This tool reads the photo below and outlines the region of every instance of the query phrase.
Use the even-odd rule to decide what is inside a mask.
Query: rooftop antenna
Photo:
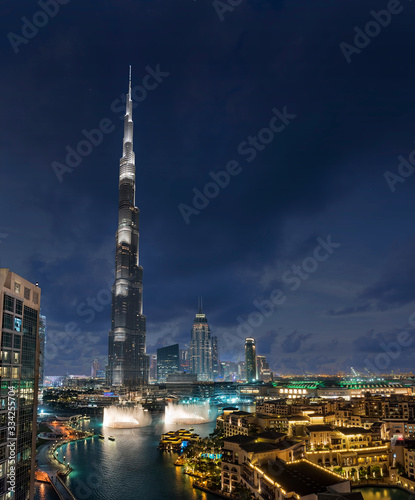
[[[129,94],[131,98],[131,68],[132,68],[130,64],[129,69]]]

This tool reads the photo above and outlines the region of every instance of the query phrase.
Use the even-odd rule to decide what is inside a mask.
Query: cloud
[[[396,309],[415,301],[415,260],[413,257],[415,253],[415,240],[409,240],[402,245],[394,249],[388,257],[380,279],[374,283],[366,287],[358,295],[356,299],[356,304],[346,307],[334,309],[329,309],[325,314],[335,317],[348,316],[356,316],[377,311],[383,312],[392,309]]]
[[[311,337],[311,334],[297,333],[299,332],[295,331],[287,335],[285,339],[281,343],[281,347],[285,353],[294,353],[299,351],[303,345],[303,343]]]

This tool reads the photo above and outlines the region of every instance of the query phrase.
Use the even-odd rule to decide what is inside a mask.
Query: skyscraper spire
[[[118,386],[123,385],[131,389],[148,383],[149,367],[149,359],[146,353],[145,345],[146,339],[146,319],[143,314],[142,295],[142,283],[143,269],[139,264],[139,210],[135,205],[135,179],[136,175],[135,162],[135,155],[133,149],[133,132],[131,86],[131,65],[129,71],[129,91],[126,97],[126,112],[124,118],[123,152],[119,169],[119,206],[118,229],[116,235],[116,247],[115,280],[112,290],[112,322],[109,334],[109,362],[108,383]]]
[[[131,64],[129,67],[129,95],[131,99]]]

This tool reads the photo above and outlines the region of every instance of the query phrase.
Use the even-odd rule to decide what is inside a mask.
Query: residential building
[[[7,269],[1,268],[0,273],[0,317],[1,321],[0,340],[1,349],[0,370],[0,399],[2,403],[0,407],[0,500],[12,499],[19,500],[33,499],[34,491],[34,475],[36,455],[37,415],[37,404],[39,380],[39,359],[40,343],[39,332],[41,291],[39,287]]]

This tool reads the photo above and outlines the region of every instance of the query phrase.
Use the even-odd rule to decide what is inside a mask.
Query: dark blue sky
[[[329,372],[363,368],[413,369],[413,344],[409,342],[396,354],[384,354],[404,329],[414,333],[407,320],[415,310],[415,199],[412,166],[388,185],[384,172],[398,174],[399,154],[408,159],[415,146],[415,78],[413,24],[415,5],[409,1],[243,0],[227,10],[211,0],[65,0],[54,17],[42,14],[38,1],[3,2],[0,8],[2,30],[0,72],[2,124],[0,170],[0,264],[41,285],[43,313],[47,316],[49,341],[46,374],[88,373],[93,358],[105,359],[110,322],[109,285],[113,278],[119,160],[122,150],[122,94],[127,93],[129,63],[133,68],[133,86],[148,84],[147,96],[137,88],[134,137],[137,169],[137,203],[140,209],[140,261],[144,268],[144,311],[147,317],[148,352],[173,342],[187,343],[199,295],[203,295],[204,307],[224,360],[242,360],[245,332],[257,338],[259,353],[265,354],[278,373]],[[103,119],[110,130],[75,169],[63,173],[60,182],[52,167],[53,162],[65,163],[66,147],[77,148],[86,131],[97,128]],[[179,207],[182,203],[191,207],[195,188],[203,192],[212,179],[209,173],[224,170],[231,160],[238,171],[200,213],[190,215],[186,224]],[[273,310],[259,317],[257,305],[278,295],[280,289],[285,299]],[[329,237],[337,246],[318,263],[313,256],[320,241]],[[378,21],[367,26],[373,38],[357,33],[377,16],[370,12],[389,8],[392,13],[382,13]],[[304,278],[293,279],[292,267],[303,265],[312,271]],[[278,113],[291,118],[272,122],[277,132],[262,131]],[[247,149],[258,133],[264,141],[251,154]],[[249,317],[259,325],[250,330],[239,327]],[[145,75],[162,72],[158,82]],[[42,28],[24,27],[34,19]]]

